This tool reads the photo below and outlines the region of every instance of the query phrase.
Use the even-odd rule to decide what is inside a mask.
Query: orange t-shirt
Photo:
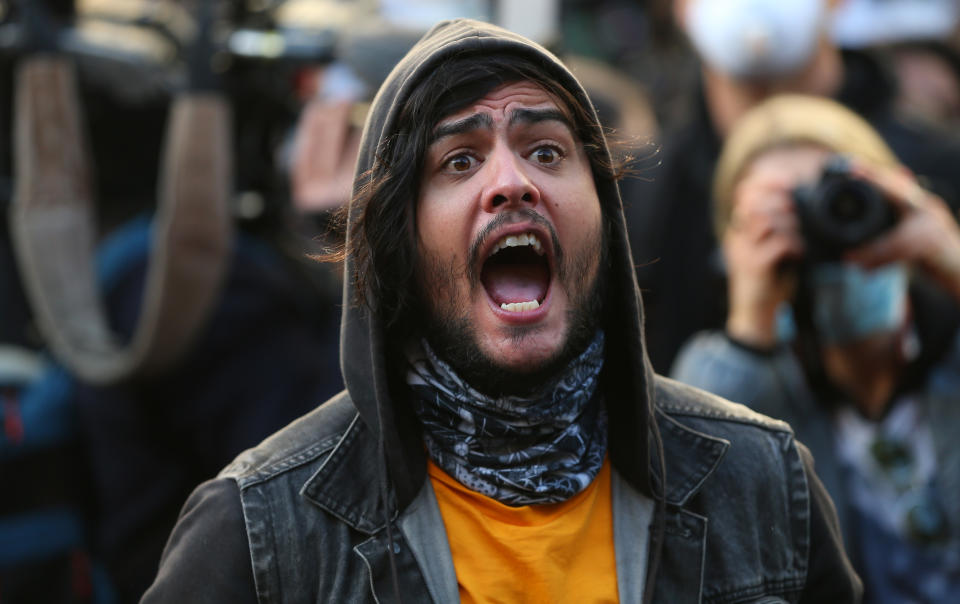
[[[516,507],[511,507],[468,489],[430,461],[428,471],[446,529],[458,582],[461,602],[509,603],[618,602],[612,511],[610,464],[606,459],[597,477],[584,491],[562,503]]]

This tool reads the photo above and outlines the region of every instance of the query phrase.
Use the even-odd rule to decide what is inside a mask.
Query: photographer
[[[666,373],[682,344],[699,330],[720,328],[727,310],[721,302],[724,286],[719,269],[720,245],[711,229],[712,203],[710,183],[723,142],[742,116],[755,106],[777,94],[806,94],[834,99],[868,121],[895,153],[898,159],[954,210],[960,208],[960,141],[955,132],[940,132],[909,120],[897,113],[898,82],[892,69],[880,53],[840,48],[832,41],[828,27],[833,11],[843,3],[837,0],[671,0],[676,21],[690,41],[701,63],[700,81],[695,87],[688,119],[662,136],[661,168],[653,172],[645,196],[625,205],[638,277],[649,310],[648,333],[649,354],[656,370]]]
[[[674,367],[673,377],[749,405],[760,412],[788,421],[815,456],[818,471],[835,502],[851,559],[863,578],[868,601],[956,601],[960,596],[959,520],[960,452],[952,443],[960,423],[960,353],[956,307],[960,297],[960,231],[943,201],[920,187],[867,122],[833,101],[794,95],[773,98],[748,113],[727,138],[715,173],[716,227],[727,267],[729,309],[725,332],[701,332],[683,348]]]

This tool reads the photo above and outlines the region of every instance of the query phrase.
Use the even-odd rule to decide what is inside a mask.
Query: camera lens
[[[838,257],[847,249],[858,246],[875,237],[894,224],[896,219],[892,208],[880,192],[867,182],[853,178],[847,173],[834,166],[824,170],[819,183],[798,186],[792,192],[803,232],[808,244],[807,258],[814,262]]]
[[[814,203],[815,209],[811,217],[815,223],[815,227],[821,241],[827,247],[837,250],[841,250],[856,246],[876,236],[889,225],[889,207],[887,203],[876,189],[864,182],[842,177],[836,177],[821,183]]]
[[[832,219],[839,223],[850,224],[863,220],[866,210],[866,205],[864,197],[848,189],[838,192],[834,197],[829,200],[828,213]]]

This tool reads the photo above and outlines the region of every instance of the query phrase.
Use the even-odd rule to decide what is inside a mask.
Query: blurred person
[[[0,474],[3,486],[0,507],[0,600],[6,604],[115,604],[116,592],[103,563],[89,519],[94,490],[76,407],[61,396],[70,379],[49,354],[24,288],[13,237],[11,208],[15,185],[14,164],[21,159],[14,154],[14,126],[15,70],[24,60],[24,49],[36,49],[45,41],[43,34],[26,26],[38,24],[28,13],[41,12],[53,29],[71,26],[77,13],[73,0],[51,0],[41,3],[7,3],[0,10],[3,29],[17,33],[0,51],[0,134],[0,208]],[[113,116],[113,127],[93,129],[93,144],[98,150],[109,144],[125,145],[128,169],[105,179],[93,174],[102,194],[125,196],[133,187],[151,186],[153,179],[138,172],[141,161],[149,152],[155,105],[142,108],[137,120],[127,121],[131,114],[117,108],[117,95],[104,94],[97,74],[84,79],[82,93],[94,121],[108,112]],[[96,218],[108,224],[140,201],[127,195],[125,202],[100,213]]]
[[[287,220],[305,254],[312,257],[319,257],[343,243],[343,226],[338,218],[340,209],[349,200],[360,139],[362,124],[357,125],[358,116],[362,118],[368,103],[367,87],[360,81],[349,66],[336,61],[327,66],[302,70],[299,89],[302,105],[296,121],[291,127],[287,142],[280,147],[278,161],[289,185],[289,208]],[[334,263],[315,262],[310,270],[325,282],[324,297],[328,304],[339,305],[342,269]]]
[[[876,48],[888,55],[898,81],[896,108],[903,116],[923,121],[931,126],[952,129],[955,133],[960,122],[960,49],[951,45],[950,36],[960,29],[960,5],[954,0],[927,0],[919,3],[912,0],[845,0],[831,18],[831,37],[839,46],[846,48]]]
[[[636,81],[634,85],[641,84],[658,123],[668,128],[687,115],[689,90],[696,80],[699,67],[695,55],[673,21],[671,0],[649,0],[645,2],[630,0],[566,0],[563,4],[561,25],[563,33],[563,45],[566,53],[585,56],[614,67]]]
[[[715,178],[716,223],[729,275],[729,309],[724,329],[698,334],[682,349],[672,373],[675,378],[749,405],[753,409],[787,421],[813,452],[818,472],[836,504],[851,559],[864,581],[867,602],[946,602],[960,599],[960,509],[956,495],[960,487],[960,451],[955,444],[960,418],[960,320],[945,321],[942,305],[960,305],[960,230],[943,200],[921,187],[874,130],[862,119],[831,100],[789,95],[768,100],[744,116],[724,143]]]
[[[113,590],[89,540],[85,515],[88,479],[80,436],[73,409],[60,407],[50,394],[62,385],[61,375],[49,371],[50,360],[38,350],[7,339],[11,334],[6,332],[0,342],[0,474],[3,478],[3,497],[0,506],[0,600],[6,604],[29,604],[35,602],[55,604],[111,604],[115,602]],[[0,297],[9,298],[18,295],[17,283],[0,291]],[[6,307],[9,300],[0,300]]]
[[[290,173],[291,183],[291,199],[295,210],[309,214],[324,214],[336,210],[349,199],[354,165],[359,148],[360,133],[351,120],[358,99],[341,98],[337,99],[312,99],[305,104],[297,125]]]
[[[296,127],[288,160],[291,185],[291,201],[297,211],[308,213],[335,210],[346,203],[351,193],[354,166],[359,149],[360,133],[372,97],[392,68],[425,32],[427,27],[401,26],[381,18],[369,22],[357,23],[348,31],[341,32],[335,45],[336,60],[324,66],[303,71],[300,95],[304,103]]]
[[[34,322],[32,311],[22,286],[9,229],[8,210],[10,202],[8,191],[0,191],[0,475],[3,487],[0,506],[0,602],[7,604],[115,604],[115,592],[91,539],[89,529],[90,478],[75,409],[57,396],[68,380],[64,373],[55,369]]]
[[[656,370],[667,371],[680,345],[697,330],[721,326],[725,315],[722,266],[711,224],[712,206],[710,181],[722,141],[744,113],[773,94],[793,92],[834,98],[868,120],[910,169],[954,209],[960,207],[960,139],[952,134],[941,133],[901,119],[895,112],[897,84],[887,66],[876,55],[838,48],[829,38],[828,15],[840,0],[674,0],[675,16],[702,60],[702,78],[695,94],[695,106],[690,122],[663,136],[662,168],[653,174],[644,196],[626,204],[639,281],[649,305],[648,336],[650,357]]]
[[[338,281],[328,288],[293,240],[286,224],[276,218],[280,204],[268,195],[232,194],[225,192],[236,214],[223,217],[235,234],[225,253],[220,294],[183,356],[160,373],[132,375],[109,383],[87,380],[60,363],[33,373],[16,398],[3,394],[1,451],[5,486],[18,495],[3,498],[18,515],[4,516],[0,560],[7,561],[25,551],[32,559],[7,574],[8,565],[0,564],[0,602],[101,602],[105,593],[121,603],[138,601],[155,575],[164,544],[189,493],[238,454],[343,388],[338,365],[339,302],[325,297],[327,289],[341,290]],[[156,255],[156,202],[162,141],[169,114],[171,90],[155,85],[141,99],[129,94],[135,75],[163,82],[173,67],[160,61],[136,63],[108,43],[94,59],[77,60],[78,113],[86,120],[91,141],[83,159],[95,158],[89,179],[95,182],[97,232],[96,283],[80,283],[80,276],[66,275],[81,290],[85,285],[100,294],[111,333],[120,343],[129,343],[139,324]],[[237,131],[237,180],[252,188],[265,163],[248,142],[281,118],[263,98],[275,91],[261,90],[260,96],[233,98]],[[210,57],[186,43],[183,58],[190,68],[185,88],[190,92],[218,90],[223,81],[210,72]],[[51,347],[28,315],[20,326],[38,348]],[[241,90],[258,75],[238,70],[239,77],[228,82],[231,91]],[[95,575],[88,551],[105,564],[106,574]],[[3,81],[13,82],[12,63],[4,63]],[[0,88],[10,108],[15,87]],[[47,97],[68,105],[72,99],[56,96],[52,89]],[[65,522],[75,510],[84,522]],[[1,290],[6,303],[17,291]],[[49,241],[50,249],[72,242]],[[64,134],[63,148],[76,143]],[[198,272],[207,275],[200,262],[193,258]],[[75,31],[56,31],[65,39]],[[35,56],[24,51],[23,64]],[[9,136],[0,144],[13,146]]]
[[[141,377],[106,386],[88,383],[68,373],[59,378],[59,388],[49,393],[55,405],[75,410],[91,475],[92,526],[96,552],[103,557],[121,602],[136,602],[152,581],[167,537],[187,496],[197,484],[215,475],[235,455],[312,408],[338,390],[342,382],[337,369],[337,307],[329,303],[315,283],[315,274],[258,234],[240,232],[234,245],[221,299],[185,356],[173,367],[156,376]],[[131,335],[142,305],[150,246],[151,218],[142,216],[118,228],[99,248],[99,267],[107,310],[119,334]]]
[[[896,104],[898,111],[903,115],[926,123],[930,126],[960,133],[960,52],[943,42],[931,40],[899,43],[889,49],[901,84]]]
[[[625,73],[605,63],[575,54],[569,54],[562,57],[563,61],[582,83],[593,101],[602,124],[612,132],[614,139],[632,147],[643,147],[649,145],[658,138],[659,126],[647,91]]]
[[[659,129],[649,93],[625,73],[604,63],[578,55],[564,55],[561,59],[579,80],[587,92],[597,112],[600,122],[608,136],[612,156],[626,167],[618,183],[622,200],[638,199],[647,185],[647,175],[656,168]]]
[[[829,27],[832,40],[843,48],[860,48],[881,45],[904,40],[918,40],[927,39],[946,40],[957,33],[960,7],[955,0],[850,0],[841,0],[831,17]]]
[[[240,451],[255,444],[343,387],[338,365],[339,306],[329,293],[339,285],[335,278],[315,269],[289,230],[267,207],[261,215],[230,216],[236,227],[221,292],[203,326],[181,359],[158,375],[139,376],[108,385],[91,383],[60,368],[60,388],[48,391],[54,405],[75,410],[90,474],[92,533],[96,552],[103,558],[120,602],[137,602],[155,575],[164,543],[187,496],[197,484],[213,476]],[[122,337],[131,338],[140,318],[153,250],[154,212],[144,212],[115,226],[97,247],[98,282],[112,327]],[[119,172],[124,164],[111,148],[100,160]]]
[[[236,459],[219,477],[200,486],[189,499],[166,548],[157,579],[142,602],[391,601],[688,601],[767,596],[793,602],[858,601],[860,586],[839,543],[834,511],[810,465],[810,457],[784,424],[655,375],[645,359],[641,309],[615,175],[596,112],[575,77],[545,49],[504,29],[464,19],[437,24],[401,61],[379,91],[364,129],[347,231],[341,352],[347,390]]]

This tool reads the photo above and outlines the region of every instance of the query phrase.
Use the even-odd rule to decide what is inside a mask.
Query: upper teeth
[[[531,233],[524,233],[517,235],[509,235],[502,238],[495,244],[490,253],[491,256],[503,248],[523,246],[531,246],[537,254],[543,255],[543,245],[535,234]]]

